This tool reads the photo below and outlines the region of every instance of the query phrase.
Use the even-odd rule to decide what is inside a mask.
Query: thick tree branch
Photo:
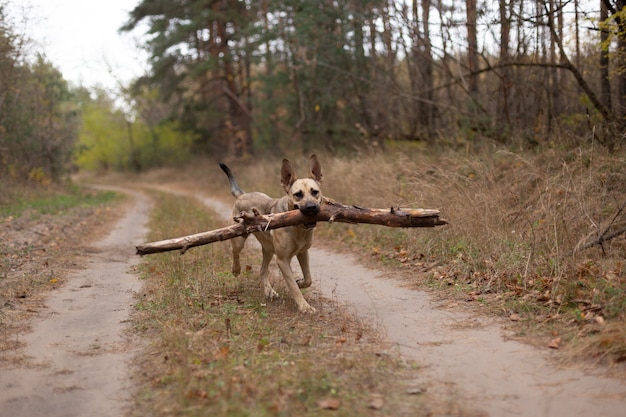
[[[433,227],[447,224],[446,220],[439,218],[439,211],[427,209],[403,209],[399,208],[383,209],[372,209],[353,206],[348,206],[329,200],[321,206],[319,214],[312,216],[306,216],[296,209],[288,212],[265,215],[256,213],[246,212],[235,218],[238,223],[223,228],[187,236],[148,243],[136,247],[136,254],[144,255],[175,250],[181,250],[181,255],[193,247],[230,239],[256,232],[270,230],[289,226],[310,225],[320,222],[338,222],[376,224],[391,227]]]

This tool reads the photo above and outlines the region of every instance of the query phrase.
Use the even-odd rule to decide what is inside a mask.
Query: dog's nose
[[[320,208],[318,204],[312,203],[307,203],[306,205],[302,206],[299,207],[300,212],[307,216],[316,215],[320,210]]]

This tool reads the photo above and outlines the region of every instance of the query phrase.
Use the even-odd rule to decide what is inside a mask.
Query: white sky
[[[140,0],[9,0],[12,17],[19,21],[26,14],[25,27],[18,27],[18,32],[24,32],[37,43],[36,50],[44,52],[46,56],[62,73],[65,79],[76,85],[91,87],[98,85],[110,89],[115,88],[119,82],[125,84],[144,73],[146,66],[146,54],[136,47],[137,39],[141,33],[118,33],[118,29],[128,20],[128,13],[138,4]]]

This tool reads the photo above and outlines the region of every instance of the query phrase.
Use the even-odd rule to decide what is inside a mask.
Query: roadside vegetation
[[[12,191],[3,196],[3,201],[0,207],[0,215],[6,222],[16,217],[25,216],[32,218],[48,214],[52,215],[63,214],[69,211],[96,206],[108,203],[116,198],[116,193],[109,191],[99,191],[68,183],[64,186],[43,187],[26,184],[4,184],[7,190]]]

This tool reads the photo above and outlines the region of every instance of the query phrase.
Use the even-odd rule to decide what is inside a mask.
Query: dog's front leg
[[[303,274],[303,279],[297,281],[298,287],[301,288],[309,288],[312,284],[312,276],[310,271],[309,262],[308,250],[305,249],[296,256],[298,260]]]
[[[234,275],[237,276],[241,273],[240,254],[244,247],[246,239],[245,237],[236,237],[232,239],[231,238],[231,242],[233,261],[231,270]]]
[[[316,309],[308,304],[308,303],[304,298],[295,280],[291,269],[290,262],[291,258],[287,257],[277,257],[277,263],[282,275],[289,290],[291,294],[292,298],[296,303],[300,312],[305,313],[315,313]]]
[[[273,299],[278,297],[278,293],[272,288],[269,278],[269,265],[271,260],[273,256],[273,250],[262,245],[262,252],[263,258],[260,273],[260,275],[264,292],[266,298]]]

